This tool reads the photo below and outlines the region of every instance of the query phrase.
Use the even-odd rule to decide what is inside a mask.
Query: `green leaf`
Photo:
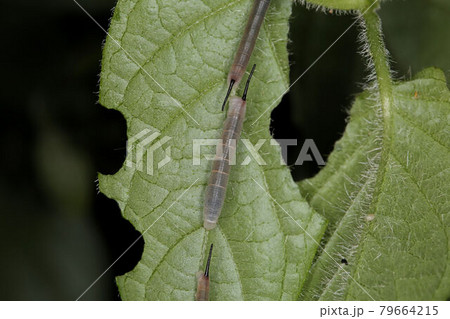
[[[372,5],[375,0],[299,0],[303,3],[307,3],[307,5],[312,5],[322,7],[327,9],[346,10],[344,11],[351,10],[361,10],[366,8]]]
[[[219,138],[224,118],[220,105],[226,91],[226,76],[252,4],[250,0],[232,1],[218,0],[188,1],[120,0],[116,8],[109,31],[111,36],[105,44],[100,85],[100,102],[106,107],[120,110],[127,120],[129,139],[147,129],[160,134],[158,141],[162,142],[164,137],[172,138],[154,153],[154,162],[159,163],[170,145],[172,161],[150,174],[137,169],[136,165],[125,166],[114,176],[99,176],[101,191],[118,202],[124,216],[143,234],[145,245],[142,258],[134,270],[117,279],[122,300],[193,300],[196,288],[196,273],[203,269],[209,243],[214,243],[211,271],[211,300],[220,300],[297,299],[326,225],[323,219],[311,209],[302,198],[286,167],[280,163],[281,154],[279,147],[270,145],[270,111],[288,86],[288,64],[286,44],[292,0],[274,1],[271,5],[251,62],[258,64],[250,89],[243,137],[255,144],[261,139],[267,139],[259,152],[268,165],[260,166],[253,159],[247,166],[237,165],[232,168],[226,202],[217,228],[207,233],[202,226],[203,200],[211,163],[202,159],[201,165],[193,165],[193,139]],[[242,163],[249,154],[243,144],[238,143],[237,164]],[[133,162],[136,155],[131,152],[127,155],[127,161]]]
[[[450,297],[450,269],[449,265],[450,205],[448,200],[450,173],[450,134],[448,124],[450,120],[450,93],[447,87],[444,74],[440,70],[431,68],[424,71],[411,81],[397,84],[393,87],[389,118],[392,128],[386,131],[385,121],[377,96],[368,91],[357,97],[350,114],[350,121],[342,139],[338,141],[326,167],[315,177],[300,184],[311,205],[330,220],[329,238],[324,250],[314,265],[302,295],[306,299],[339,300],[345,299],[368,300],[441,300]],[[342,259],[346,259],[349,265],[341,264]]]

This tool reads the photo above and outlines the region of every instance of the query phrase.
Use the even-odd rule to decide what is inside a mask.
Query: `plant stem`
[[[393,87],[387,51],[384,43],[380,19],[375,8],[375,10],[369,10],[363,15],[366,28],[366,34],[370,55],[374,64],[378,87],[380,100],[382,108],[385,127],[387,131],[390,127],[391,112],[390,112],[393,101],[392,86]]]

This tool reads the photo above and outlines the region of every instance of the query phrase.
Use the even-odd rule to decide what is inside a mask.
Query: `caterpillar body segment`
[[[212,168],[206,191],[204,209],[204,228],[208,230],[213,230],[216,226],[224,203],[231,166],[230,163],[232,156],[235,156],[236,146],[241,134],[245,117],[246,107],[246,102],[249,85],[255,69],[256,65],[254,65],[248,78],[242,98],[238,97],[231,97],[227,117],[224,123],[221,140],[221,147],[219,147],[213,162]]]
[[[224,101],[222,105],[222,110],[223,110],[235,84],[237,87],[241,81],[246,70],[251,56],[253,52],[261,27],[270,4],[270,0],[255,0],[249,16],[247,24],[230,70],[228,76],[228,90]]]

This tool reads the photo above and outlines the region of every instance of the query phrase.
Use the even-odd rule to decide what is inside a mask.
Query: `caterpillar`
[[[229,108],[227,117],[225,121],[221,139],[222,143],[221,148],[216,153],[213,163],[211,173],[206,191],[204,209],[204,228],[208,230],[215,228],[224,203],[228,181],[230,170],[230,151],[235,152],[236,144],[240,137],[245,116],[247,95],[250,82],[257,65],[254,65],[248,78],[242,98],[236,97],[231,98],[229,104]]]
[[[238,49],[235,55],[234,61],[228,75],[228,90],[224,101],[222,105],[222,111],[223,111],[234,85],[238,86],[247,68],[250,58],[255,46],[257,38],[259,33],[270,3],[270,0],[255,0],[242,38]]]
[[[211,244],[207,261],[205,271],[204,273],[200,273],[198,277],[198,282],[196,295],[195,297],[196,301],[209,301],[209,271],[212,254],[213,244]]]

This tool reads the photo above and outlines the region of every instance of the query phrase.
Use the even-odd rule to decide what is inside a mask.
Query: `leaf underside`
[[[151,175],[126,165],[114,176],[100,176],[100,190],[118,202],[124,216],[143,234],[145,245],[142,258],[134,270],[117,278],[120,293],[123,300],[193,300],[196,288],[196,273],[203,268],[209,244],[215,244],[211,269],[211,300],[294,300],[298,298],[314,300],[440,300],[450,298],[449,241],[449,149],[450,95],[442,71],[428,68],[411,81],[394,85],[390,118],[393,128],[386,132],[378,96],[372,92],[364,92],[355,100],[344,136],[336,145],[327,165],[315,178],[300,183],[300,188],[310,204],[303,200],[286,167],[280,163],[280,150],[266,142],[259,151],[268,165],[260,166],[253,160],[247,166],[233,166],[226,201],[217,229],[207,232],[202,227],[203,198],[211,163],[203,159],[200,165],[193,165],[193,139],[219,138],[224,115],[219,109],[226,88],[226,74],[239,41],[252,1],[120,1],[117,5],[104,51],[101,79],[100,101],[104,106],[121,111],[127,120],[129,138],[147,129],[172,138],[168,144],[155,152],[155,163],[164,157],[164,149],[170,145],[172,161]],[[286,46],[291,0],[272,1],[251,62],[258,65],[250,91],[243,137],[255,144],[261,139],[270,139],[269,127],[272,104],[288,88],[288,64]],[[367,8],[367,1],[311,1],[330,8],[349,10]],[[310,267],[327,223],[312,209],[319,212],[330,221],[323,249],[311,269]],[[248,155],[242,142],[238,146],[237,162],[241,164]],[[134,162],[133,154],[127,154],[127,161]]]
[[[450,93],[446,84],[445,76],[439,69],[427,69],[410,81],[395,85],[390,115],[393,127],[388,137],[384,132],[380,106],[375,102],[379,99],[366,92],[357,98],[351,111],[349,123],[342,139],[338,141],[326,167],[315,177],[300,183],[300,187],[311,205],[330,221],[326,245],[313,267],[302,294],[302,298],[317,300],[444,300],[450,297],[450,269],[449,264],[450,206],[448,199],[450,175],[450,159],[449,155],[450,139]],[[346,260],[348,265],[340,262]]]
[[[196,289],[196,273],[203,268],[209,244],[214,243],[211,271],[210,300],[294,300],[298,297],[326,226],[324,219],[314,212],[300,194],[297,186],[292,180],[288,168],[280,163],[281,154],[278,146],[272,146],[267,140],[260,151],[268,165],[260,166],[253,160],[248,165],[232,167],[226,201],[217,228],[207,233],[202,226],[203,200],[211,163],[205,160],[199,165],[193,165],[193,139],[219,139],[224,116],[220,109],[226,88],[226,76],[253,1],[197,0],[187,1],[119,0],[109,30],[111,36],[105,43],[100,86],[100,101],[103,106],[121,111],[127,120],[129,138],[147,129],[172,139],[155,153],[155,164],[164,157],[164,150],[170,146],[172,161],[151,175],[125,164],[116,175],[99,177],[101,191],[118,202],[123,214],[143,236],[145,243],[142,258],[134,270],[116,279],[123,300],[193,300]],[[258,40],[251,64],[256,63],[257,69],[252,81],[247,106],[247,116],[242,136],[255,144],[261,139],[270,140],[269,125],[272,106],[288,87],[287,32],[292,0],[280,0],[272,3]],[[249,155],[240,141],[238,145],[237,163],[241,163]],[[127,160],[133,162],[133,154],[127,154]],[[262,114],[261,119],[251,125]]]

